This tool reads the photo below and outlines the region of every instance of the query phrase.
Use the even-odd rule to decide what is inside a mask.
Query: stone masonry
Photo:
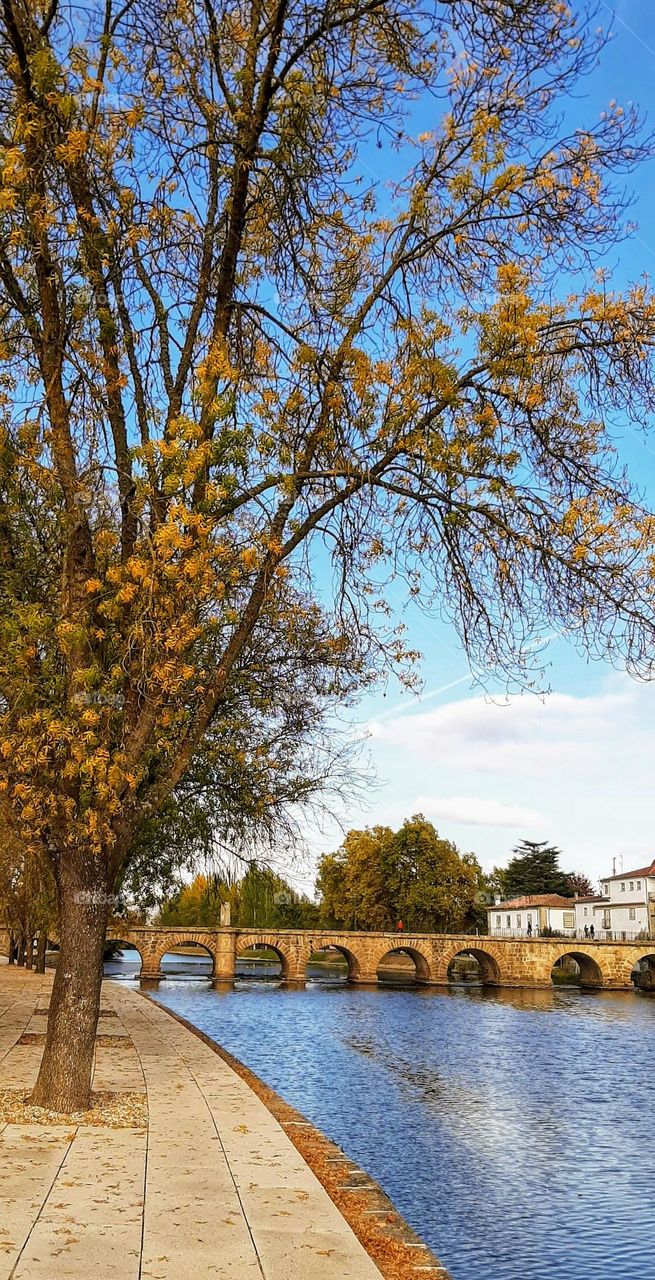
[[[484,983],[512,987],[549,987],[554,963],[564,956],[573,956],[579,963],[583,987],[632,990],[634,967],[644,962],[638,985],[655,989],[655,940],[637,942],[581,941],[574,939],[504,939],[481,936],[286,930],[277,931],[233,928],[199,929],[179,929],[144,926],[127,928],[114,921],[107,938],[135,946],[142,958],[142,980],[160,980],[162,958],[174,945],[195,944],[205,948],[212,956],[214,981],[233,981],[238,957],[253,947],[270,947],[280,959],[282,980],[291,983],[304,983],[310,955],[330,946],[338,949],[348,963],[348,977],[354,983],[373,984],[378,981],[378,969],[384,958],[398,951],[410,956],[415,964],[418,983],[447,986],[449,967],[457,956],[474,956],[480,964]],[[0,929],[0,953],[8,954],[8,933]]]

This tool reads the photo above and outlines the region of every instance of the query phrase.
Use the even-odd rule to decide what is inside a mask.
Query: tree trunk
[[[82,850],[68,851],[62,856],[57,887],[60,947],[51,996],[45,1048],[37,1081],[30,1100],[35,1104],[64,1114],[89,1109],[96,1029],[100,1004],[103,954],[109,909],[106,865],[101,856]]]
[[[36,961],[35,968],[37,973],[41,974],[45,974],[46,964],[47,936],[47,930],[42,929],[39,934],[38,938],[36,954]]]
[[[31,932],[27,934],[25,953],[25,965],[28,970],[32,970],[34,963],[34,938]]]
[[[11,966],[16,964],[16,957],[17,947],[14,933],[10,933],[9,946],[9,957],[8,962]]]

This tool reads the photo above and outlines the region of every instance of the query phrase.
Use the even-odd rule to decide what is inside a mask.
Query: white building
[[[624,940],[655,937],[655,859],[648,867],[602,877],[599,895],[566,898],[557,894],[530,895],[496,903],[488,909],[488,931],[490,935],[510,937],[538,936],[549,930],[564,936]]]
[[[599,918],[595,911],[597,907],[604,905],[606,899],[601,895],[593,895],[591,896],[576,896],[573,901],[576,915],[576,932],[583,937],[587,934],[591,935],[591,931],[593,926],[593,936],[597,935],[599,928]]]
[[[594,904],[594,922],[596,935],[603,938],[614,938],[619,939],[640,936],[648,937],[655,936],[655,860],[648,866],[603,877],[601,881],[601,897]]]
[[[543,894],[520,897],[504,902],[499,902],[488,908],[488,931],[490,935],[512,937],[538,936],[549,930],[566,935],[575,936],[577,927],[576,914],[576,900],[556,894]]]

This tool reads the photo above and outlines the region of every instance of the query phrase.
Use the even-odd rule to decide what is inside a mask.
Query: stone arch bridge
[[[188,945],[204,949],[212,958],[212,978],[219,983],[235,979],[237,959],[254,948],[270,948],[279,959],[282,980],[289,983],[304,983],[311,956],[328,948],[338,951],[348,964],[348,979],[354,983],[371,984],[378,982],[378,969],[384,960],[397,953],[408,956],[414,961],[416,981],[423,984],[447,986],[452,962],[459,957],[473,957],[478,961],[484,984],[511,987],[550,987],[553,965],[564,957],[573,957],[579,966],[581,985],[587,988],[629,990],[637,983],[640,987],[655,990],[655,940],[620,942],[597,940],[592,942],[569,938],[499,938],[488,936],[346,932],[319,930],[266,930],[254,928],[165,928],[150,926],[128,926],[117,920],[108,928],[107,939],[133,947],[141,954],[141,980],[154,982],[166,976],[161,969],[162,957],[174,947]],[[9,933],[0,929],[0,954],[8,954]]]
[[[638,985],[655,990],[655,940],[634,942],[582,941],[571,938],[545,939],[510,939],[482,936],[290,930],[271,931],[254,928],[163,928],[143,926],[126,928],[117,922],[108,930],[108,939],[134,946],[142,957],[141,979],[160,980],[162,957],[174,946],[192,945],[206,949],[212,959],[212,976],[215,981],[233,981],[238,958],[254,948],[270,948],[279,959],[283,982],[304,983],[309,959],[318,952],[335,948],[348,963],[348,978],[355,983],[370,984],[378,982],[378,969],[384,960],[399,952],[414,960],[416,981],[423,984],[448,985],[450,965],[457,957],[472,956],[479,962],[483,983],[512,987],[549,987],[554,964],[565,956],[571,956],[578,962],[581,984],[587,988],[632,989],[635,971],[638,975]]]

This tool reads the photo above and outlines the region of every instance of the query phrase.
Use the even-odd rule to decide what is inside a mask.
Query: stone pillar
[[[284,940],[284,947],[280,946],[279,951],[284,957],[286,965],[286,971],[283,975],[283,979],[287,984],[301,987],[306,984],[306,969],[311,953],[312,948],[301,933],[296,936],[290,936]]]
[[[213,982],[233,982],[236,974],[236,930],[227,930],[216,933],[214,955],[214,963]]]
[[[282,975],[282,981],[289,985],[300,987],[306,986],[306,968],[304,958],[300,961],[297,957],[289,956],[287,958],[287,973]]]
[[[161,940],[155,933],[141,935],[134,938],[134,944],[139,948],[142,958],[142,965],[140,975],[140,984],[145,987],[150,986],[157,986],[165,977],[160,968],[160,959],[166,947],[161,948]],[[133,940],[128,937],[126,941]]]

